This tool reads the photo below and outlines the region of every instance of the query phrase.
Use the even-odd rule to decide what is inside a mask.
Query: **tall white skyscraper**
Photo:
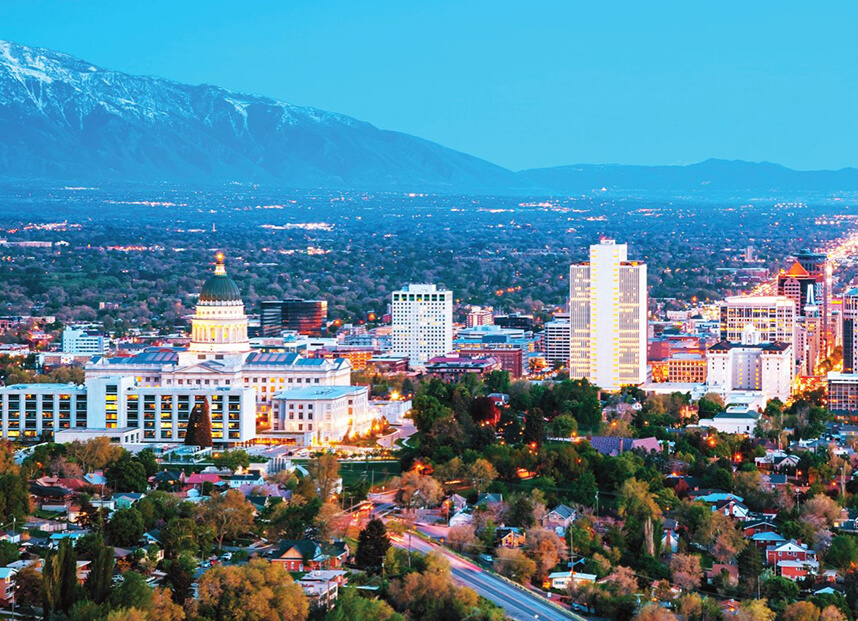
[[[453,327],[452,313],[453,301],[451,291],[439,288],[432,284],[410,284],[392,294],[392,354],[408,356],[412,364],[421,364],[436,356],[442,356],[452,351]]]
[[[603,389],[618,390],[624,385],[641,384],[646,380],[647,311],[648,301],[646,264],[627,260],[627,245],[603,238],[599,244],[590,246],[590,261],[570,266],[570,350],[569,371],[572,378],[586,378]]]

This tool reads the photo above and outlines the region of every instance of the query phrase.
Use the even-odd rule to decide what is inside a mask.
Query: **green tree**
[[[384,522],[377,518],[374,518],[369,521],[364,529],[359,533],[358,544],[355,556],[355,562],[359,567],[372,571],[380,571],[381,565],[387,551],[390,547],[390,542]]]
[[[114,567],[114,551],[112,547],[108,546],[103,546],[97,552],[91,564],[90,572],[86,580],[85,585],[86,590],[91,600],[99,604],[105,601],[109,595],[112,584],[112,578]]]
[[[29,513],[30,509],[29,497],[25,482],[16,466],[14,470],[0,474],[0,520],[3,524],[10,523],[14,520],[22,522]]]
[[[336,455],[332,453],[323,453],[313,460],[308,465],[308,471],[312,480],[314,481],[319,495],[323,501],[327,501],[334,494],[339,476],[339,471],[340,467]]]
[[[397,613],[383,600],[365,598],[360,595],[354,587],[347,587],[340,591],[336,607],[325,616],[324,621],[403,621],[402,616]]]
[[[255,510],[253,506],[238,489],[230,489],[223,493],[215,494],[208,500],[200,505],[200,515],[203,520],[212,527],[218,543],[218,548],[222,548],[224,539],[227,538],[231,540],[250,531],[253,526]]]
[[[135,455],[135,459],[140,462],[143,466],[147,477],[152,476],[158,472],[159,466],[154,451],[147,447]]]
[[[110,592],[108,600],[111,607],[115,609],[126,608],[135,608],[143,610],[147,610],[151,607],[153,590],[148,584],[145,577],[139,573],[134,571],[128,571],[123,574],[121,582]]]
[[[747,595],[754,595],[758,589],[760,576],[763,570],[763,564],[762,557],[755,545],[749,545],[738,555],[737,562],[740,579],[740,584],[744,586]]]
[[[105,472],[105,477],[109,486],[115,491],[120,492],[144,492],[148,489],[148,484],[145,467],[141,462],[131,457],[128,453],[124,453],[118,460],[109,465]]]
[[[846,569],[858,563],[858,544],[853,536],[847,535],[838,535],[832,539],[831,544],[825,557],[828,564],[841,569]]]
[[[197,563],[193,556],[187,553],[183,553],[176,558],[165,561],[166,584],[171,588],[173,600],[179,604],[183,604],[192,594],[192,589],[197,567]]]
[[[145,531],[145,528],[142,517],[139,511],[133,508],[120,509],[116,510],[111,516],[106,528],[106,536],[109,543],[116,546],[123,547],[131,547],[137,544],[140,540]]]
[[[235,471],[241,468],[244,469],[248,468],[250,463],[250,457],[248,453],[241,449],[237,449],[229,451],[225,451],[218,456],[214,457],[213,462],[216,467],[220,469],[227,469]]]
[[[5,541],[0,541],[0,567],[4,567],[13,562],[17,561],[20,557],[18,546],[10,541],[3,540]]]

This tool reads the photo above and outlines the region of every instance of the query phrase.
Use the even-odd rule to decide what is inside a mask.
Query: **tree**
[[[670,567],[674,583],[683,590],[692,591],[699,588],[703,572],[701,567],[699,555],[690,554],[675,554],[671,560]]]
[[[158,472],[159,467],[157,459],[154,452],[151,448],[146,448],[135,455],[135,459],[143,465],[147,477],[152,476]]]
[[[830,605],[822,609],[819,619],[819,621],[847,621],[847,618],[841,610],[836,605]]]
[[[772,609],[768,607],[766,599],[756,599],[743,601],[740,608],[736,613],[734,617],[734,621],[774,621],[776,614]]]
[[[309,604],[304,593],[281,564],[271,563],[261,559],[253,559],[246,565],[216,566],[205,573],[199,580],[199,604],[202,615],[215,621],[256,621],[261,620],[302,621],[308,618]]]
[[[483,458],[478,458],[471,464],[467,468],[468,477],[472,482],[476,490],[478,495],[494,481],[498,477],[497,472],[491,462]]]
[[[130,608],[134,608],[142,610],[148,610],[152,602],[152,589],[140,573],[133,571],[127,571],[122,576],[122,580],[116,587],[112,589],[107,599],[111,607],[115,609]]]
[[[470,524],[461,524],[450,528],[447,537],[447,544],[453,549],[460,552],[467,550],[476,540],[475,527]]]
[[[631,568],[624,566],[617,566],[612,573],[604,579],[609,589],[617,596],[627,596],[635,594],[639,588],[634,572]]]
[[[407,614],[408,618],[423,621],[442,621],[462,619],[471,619],[483,621],[499,621],[502,617],[493,612],[493,609],[481,608],[477,594],[470,589],[457,587],[453,581],[448,563],[435,552],[425,557],[426,568],[422,571],[409,573],[401,580],[394,580],[390,586],[390,599],[395,608]]]
[[[30,512],[30,501],[26,483],[16,465],[15,467],[5,471],[0,476],[0,523],[5,524],[10,523],[14,520],[23,521]]]
[[[215,494],[208,500],[200,505],[200,515],[204,522],[211,526],[213,530],[218,543],[218,547],[222,548],[224,538],[232,539],[251,530],[253,523],[255,510],[253,506],[238,489],[231,489],[223,493]]]
[[[42,588],[43,576],[36,568],[31,565],[27,565],[15,574],[15,592],[16,604],[25,611],[31,612],[42,602]]]
[[[128,453],[124,453],[119,459],[109,465],[105,472],[105,477],[109,486],[115,491],[120,492],[145,492],[148,487],[147,477],[145,467],[137,460],[131,457]]]
[[[250,457],[248,453],[241,449],[234,449],[236,450],[226,451],[213,458],[213,464],[220,469],[227,469],[233,471],[241,469],[248,469],[250,462]]]
[[[725,562],[735,557],[747,545],[747,541],[737,529],[732,519],[720,512],[712,512],[698,531],[698,540],[711,549],[712,553],[719,562]]]
[[[18,546],[12,543],[11,541],[4,540],[0,542],[0,567],[8,566],[11,563],[17,561],[20,557]]]
[[[391,544],[383,521],[378,518],[374,518],[369,521],[364,529],[360,531],[357,548],[355,556],[355,562],[360,567],[372,571],[376,571],[380,570],[384,557]]]
[[[197,538],[197,531],[198,525],[196,521],[190,518],[172,517],[161,531],[161,541],[164,547],[165,556],[168,558],[174,558],[184,552],[196,553],[200,548]]]
[[[324,617],[324,621],[402,621],[401,615],[397,614],[389,604],[382,600],[363,598],[353,586],[340,590],[336,607]]]
[[[133,508],[120,509],[116,510],[111,516],[110,520],[107,525],[105,533],[109,543],[115,546],[124,547],[131,547],[138,543],[145,532],[145,528],[142,517],[139,511]]]
[[[308,469],[311,478],[315,483],[319,495],[323,501],[327,501],[335,493],[337,482],[340,480],[339,471],[340,466],[337,458],[333,453],[324,453],[308,464]]]
[[[770,602],[774,602],[782,606],[787,603],[794,601],[798,598],[800,592],[799,587],[796,583],[786,578],[775,576],[767,579],[763,586],[763,591]]]
[[[831,544],[825,557],[828,564],[844,570],[858,563],[858,544],[853,536],[847,535],[838,535],[832,539]]]
[[[434,477],[420,474],[413,470],[406,473],[398,480],[398,490],[396,496],[397,502],[409,508],[420,507],[435,507],[443,497],[443,489],[441,485]],[[391,481],[391,487],[396,486],[397,480]]]
[[[171,594],[169,589],[159,587],[155,589],[152,594],[149,615],[151,621],[184,621],[186,615],[184,609],[173,601]]]
[[[184,553],[175,558],[165,561],[166,583],[170,586],[172,593],[173,601],[179,604],[183,604],[192,594],[193,584],[197,567],[197,562],[190,554]]]
[[[834,500],[823,494],[817,494],[804,503],[802,507],[802,516],[805,521],[809,522],[814,529],[818,530],[825,527],[831,527],[841,514],[841,509]]]
[[[800,601],[789,605],[785,608],[782,617],[784,621],[819,621],[820,615],[820,611],[813,603],[806,601]]]
[[[536,562],[535,577],[539,580],[545,579],[553,568],[561,561],[566,559],[566,547],[564,542],[554,531],[540,528],[533,528],[526,532],[526,549],[528,556]]]
[[[114,551],[112,547],[106,546],[99,548],[92,562],[90,572],[86,580],[85,585],[86,590],[91,600],[99,604],[105,601],[110,592],[114,567]]]
[[[189,446],[212,447],[212,428],[209,404],[207,399],[203,399],[195,404],[189,416],[184,443]]]
[[[763,566],[762,557],[755,545],[748,545],[739,555],[737,560],[740,582],[745,588],[747,594],[753,594],[757,592],[759,584],[759,578],[763,570]]]
[[[527,413],[525,417],[524,432],[523,439],[526,444],[537,447],[541,447],[545,440],[546,436],[546,426],[543,413],[539,408],[534,408],[531,412]]]
[[[657,604],[646,604],[635,616],[633,621],[677,621],[677,616],[665,608]]]
[[[537,566],[536,562],[526,556],[522,550],[507,548],[499,548],[497,552],[494,564],[494,570],[500,574],[521,583],[525,583],[530,580],[537,570]]]
[[[76,440],[66,447],[68,456],[78,462],[83,470],[87,472],[104,468],[109,464],[119,459],[121,455],[125,452],[123,448],[117,444],[113,444],[107,436],[98,436],[85,442]]]

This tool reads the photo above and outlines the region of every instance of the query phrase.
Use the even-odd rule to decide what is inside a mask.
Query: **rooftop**
[[[355,395],[367,391],[367,387],[363,386],[322,386],[318,387],[308,387],[285,390],[278,392],[273,398],[283,400],[333,400]]]

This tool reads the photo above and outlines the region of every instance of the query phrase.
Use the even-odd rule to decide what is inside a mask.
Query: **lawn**
[[[379,484],[393,477],[401,474],[401,468],[398,460],[390,460],[388,461],[372,461],[368,462],[358,461],[340,462],[340,473],[343,479],[343,485],[346,486],[363,479]]]

